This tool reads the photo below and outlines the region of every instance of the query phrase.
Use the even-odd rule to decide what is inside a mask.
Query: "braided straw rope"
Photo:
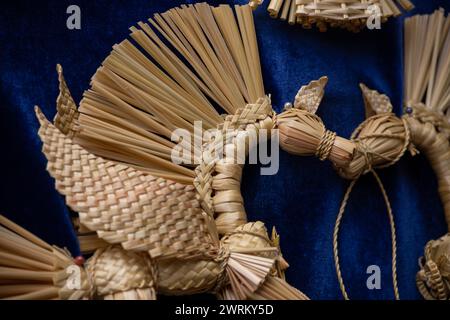
[[[63,75],[63,71],[62,67],[58,63],[57,69],[59,84],[59,91],[60,93],[57,99],[57,105],[56,107],[57,111],[56,115],[54,119],[54,123],[55,127],[59,129],[63,133],[69,137],[73,138],[78,130],[78,124],[77,120],[79,116],[79,111],[78,113],[77,107],[72,97]]]
[[[246,155],[256,141],[259,130],[263,129],[268,130],[272,129],[274,125],[272,119],[272,109],[269,97],[261,98],[254,104],[249,104],[239,110],[233,115],[228,115],[225,119],[224,123],[219,126],[211,142],[204,146],[202,162],[196,169],[196,177],[194,182],[203,210],[212,217],[215,215],[217,229],[220,234],[232,232],[237,227],[247,222],[243,200],[240,189],[243,161],[239,156],[243,156],[238,152],[244,148]]]
[[[55,178],[57,190],[66,196],[67,204],[80,213],[80,222],[90,229],[97,231],[99,237],[110,243],[121,243],[124,248],[141,251],[148,251],[151,257],[182,257],[205,254],[215,246],[207,220],[200,207],[193,186],[182,185],[178,183],[144,174],[130,167],[108,161],[90,154],[65,136],[46,120],[42,113],[36,108],[36,113],[41,125],[39,134],[44,144],[43,151],[48,160],[47,170]]]

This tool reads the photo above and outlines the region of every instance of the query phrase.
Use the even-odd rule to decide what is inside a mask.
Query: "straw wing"
[[[79,212],[81,222],[90,229],[97,232],[99,237],[110,243],[120,243],[125,249],[143,251],[148,251],[153,258],[178,256],[183,257],[208,252],[213,246],[212,238],[207,226],[207,221],[196,198],[194,187],[180,184],[166,179],[153,177],[128,166],[105,160],[89,153],[55,128],[36,107],[36,113],[41,125],[39,133],[44,145],[43,151],[48,160],[47,170],[55,178],[57,190],[65,196],[68,205],[74,210]]]

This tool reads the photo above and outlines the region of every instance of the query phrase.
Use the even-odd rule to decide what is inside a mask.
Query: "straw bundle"
[[[77,265],[67,252],[56,247],[51,246],[26,230],[4,217],[0,215],[0,299],[28,300],[59,299],[77,300],[89,298],[91,293],[91,285],[84,270]],[[79,277],[74,277],[74,286],[69,286],[72,282],[71,275],[78,276],[72,272],[77,270],[79,271]]]
[[[202,130],[214,129],[224,121],[212,104],[217,105],[229,115],[265,96],[252,13],[248,6],[236,6],[236,17],[230,7],[225,5],[215,8],[204,3],[172,9],[162,14],[157,14],[146,23],[140,21],[137,27],[130,28],[133,42],[126,40],[116,45],[92,79],[91,89],[86,92],[79,108],[78,129],[74,136],[74,141],[96,155],[131,165],[150,174],[191,185],[195,177],[194,166],[199,164],[202,150],[192,141],[184,141],[177,161],[183,163],[177,164],[172,162],[175,143],[171,141],[173,132],[177,129],[184,129],[197,139],[203,140],[198,132],[194,132],[194,123],[200,121]]]
[[[286,20],[291,24],[299,23],[305,28],[311,28],[314,24],[321,31],[326,31],[328,27],[338,27],[346,29],[350,31],[356,32],[364,28],[367,21],[378,15],[384,23],[389,17],[398,17],[401,13],[400,8],[408,11],[414,8],[412,2],[408,0],[399,0],[395,1],[391,0],[324,0],[271,0],[267,9],[271,17],[275,18],[279,17],[282,20]],[[260,4],[255,1],[250,1],[251,7],[256,7]]]
[[[450,28],[450,17],[445,17],[444,9],[440,9],[429,15],[414,16],[405,20],[405,87],[404,89],[406,106],[409,112],[423,123],[432,123],[437,129],[448,137],[450,137]]]
[[[407,120],[411,133],[411,140],[418,149],[421,150],[428,159],[436,175],[438,183],[438,190],[440,194],[441,201],[443,202],[446,219],[449,231],[450,231],[450,144],[446,136],[436,130],[432,123],[423,123],[410,116]]]
[[[337,165],[342,165],[346,164],[352,159],[355,147],[352,142],[337,136],[336,134],[327,130],[319,117],[304,110],[295,109],[291,109],[279,115],[277,119],[277,123],[280,135],[280,144],[283,149],[293,154],[306,156],[311,155],[316,155],[322,160],[328,159]]]

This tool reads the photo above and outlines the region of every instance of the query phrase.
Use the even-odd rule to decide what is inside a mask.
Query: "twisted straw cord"
[[[338,247],[338,239],[340,227],[349,198],[350,195],[358,179],[351,180],[351,182],[344,196],[336,221],[333,234],[333,250],[335,266],[340,288],[345,300],[349,300],[344,283],[340,267]],[[392,277],[394,293],[396,300],[400,300],[397,277],[397,251],[396,232],[395,223],[390,202],[383,184],[377,173],[372,169],[371,172],[375,178],[380,188],[387,208],[391,231],[392,247]]]
[[[324,133],[320,141],[316,151],[315,156],[318,157],[321,161],[325,161],[329,156],[331,152],[333,146],[336,139],[337,134],[336,133],[329,130],[324,130]]]
[[[400,300],[397,277],[397,247],[395,222],[390,202],[385,188],[380,178],[372,166],[374,155],[386,161],[387,163],[377,166],[377,168],[386,168],[398,162],[404,154],[410,145],[411,134],[405,118],[401,118],[405,133],[403,134],[398,134],[378,133],[370,134],[366,136],[358,138],[358,135],[367,123],[369,121],[386,115],[380,114],[372,117],[361,123],[353,133],[351,139],[356,142],[358,151],[362,153],[365,159],[366,167],[357,178],[353,179],[346,192],[343,199],[336,221],[333,234],[333,250],[335,266],[340,288],[345,300],[349,300],[344,283],[340,267],[338,247],[338,237],[341,223],[348,201],[350,195],[354,187],[360,176],[366,173],[371,172],[376,180],[382,194],[387,209],[391,231],[392,247],[392,279],[395,299]],[[396,156],[392,158],[387,157],[377,152],[375,152],[363,141],[375,137],[395,139],[399,139],[404,140],[403,147]]]
[[[347,294],[342,275],[340,265],[339,259],[338,244],[338,238],[339,234],[340,226],[349,197],[351,192],[356,184],[357,180],[352,180],[344,196],[335,224],[333,235],[333,250],[335,267],[340,288],[342,293],[345,300],[349,300],[348,294]]]

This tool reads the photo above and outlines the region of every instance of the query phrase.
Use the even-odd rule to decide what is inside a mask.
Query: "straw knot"
[[[221,271],[220,272],[217,278],[216,284],[213,290],[211,291],[215,294],[218,294],[220,292],[229,284],[229,280],[226,268],[227,268],[228,261],[231,253],[228,247],[221,243],[221,245],[219,251],[215,260],[219,265]]]
[[[422,103],[411,103],[406,107],[405,112],[409,109],[410,110],[409,114],[413,117],[418,120],[422,123],[431,123],[438,131],[442,133],[448,138],[450,137],[450,123],[446,116],[441,112],[437,112]]]
[[[336,139],[336,133],[329,130],[324,130],[324,133],[320,141],[316,151],[315,156],[317,157],[322,161],[323,161],[327,160],[331,152],[333,146]]]
[[[354,143],[356,147],[355,155],[351,162],[345,167],[338,167],[338,173],[344,178],[353,180],[375,169],[385,168],[393,165],[399,161],[404,154],[411,146],[411,136],[409,127],[405,118],[399,118],[392,114],[379,114],[369,118],[360,125],[352,134],[351,139]]]
[[[450,299],[450,286],[449,282],[450,276],[450,233],[437,240],[429,241],[425,248],[425,256],[418,262],[421,269],[417,274],[416,279],[418,289],[425,299],[432,300],[438,299],[441,300],[445,300]]]

